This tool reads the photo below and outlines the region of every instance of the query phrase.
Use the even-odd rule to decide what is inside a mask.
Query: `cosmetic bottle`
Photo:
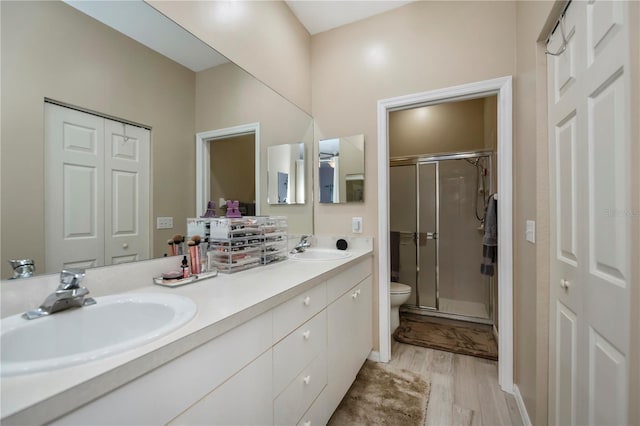
[[[188,278],[189,276],[189,269],[188,262],[186,254],[183,258],[182,263],[182,274],[183,278]]]

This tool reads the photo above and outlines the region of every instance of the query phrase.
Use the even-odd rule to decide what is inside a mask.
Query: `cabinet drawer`
[[[274,425],[293,425],[297,423],[312,403],[320,393],[327,383],[327,361],[326,350],[319,354],[289,385],[274,401]]]
[[[273,414],[273,405],[271,396],[272,362],[272,352],[269,350],[243,369],[218,388],[210,393],[172,421],[169,425],[246,425],[250,424],[267,425],[272,422]]]
[[[278,396],[287,386],[310,362],[326,349],[327,341],[327,323],[326,310],[323,310],[307,322],[295,330],[273,348],[274,393],[274,397]]]
[[[273,310],[273,342],[276,343],[293,330],[326,307],[327,302],[326,289],[326,284],[324,282],[280,305]]]
[[[329,407],[326,396],[327,394],[329,382],[328,382],[326,387],[322,390],[320,394],[312,404],[304,415],[300,419],[297,424],[297,426],[323,426],[327,424],[336,408],[334,407]]]
[[[365,278],[372,274],[372,262],[371,258],[368,258],[334,277],[330,278],[327,282],[327,303],[331,303]]]
[[[129,425],[152,424],[165,424],[244,367],[271,347],[272,312],[269,311],[223,334],[195,349],[158,368],[53,422],[53,424]]]

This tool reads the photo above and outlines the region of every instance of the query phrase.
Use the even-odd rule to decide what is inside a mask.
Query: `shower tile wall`
[[[485,194],[476,194],[476,168],[463,160],[440,161],[440,211],[439,268],[441,311],[447,311],[447,304],[445,299],[463,302],[472,302],[484,306],[488,303],[486,279],[479,272],[482,259],[482,239],[483,231],[479,229],[480,221],[475,217],[476,199],[479,201],[478,212],[481,218],[483,214],[482,198]]]

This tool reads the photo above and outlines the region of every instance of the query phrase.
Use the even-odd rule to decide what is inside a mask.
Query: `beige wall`
[[[33,257],[37,266],[44,266],[44,183],[43,118],[45,97],[151,126],[152,187],[153,193],[152,216],[173,216],[175,224],[186,224],[185,217],[192,216],[195,203],[194,191],[184,189],[193,187],[195,172],[189,167],[195,155],[193,133],[195,76],[193,72],[155,53],[60,2],[19,2],[1,1],[2,11],[2,110],[1,127],[2,149],[1,170],[2,176],[1,277],[12,276],[6,260],[11,257]],[[181,229],[179,225],[173,230],[153,231],[154,253],[160,256],[166,249],[166,240]]]
[[[307,112],[311,113],[310,35],[283,1],[243,1],[231,2],[165,1],[147,0],[147,2],[195,35],[213,47],[220,53],[268,85]]]
[[[437,153],[479,150],[485,148],[485,125],[484,98],[447,103],[393,112],[389,113],[389,157]],[[494,114],[498,112],[494,104]]]
[[[497,150],[497,96],[488,96],[490,97],[483,98],[484,102],[483,110],[484,114],[484,148],[486,149]]]
[[[246,203],[251,203],[255,201],[255,139],[253,134],[215,140],[211,142],[210,151],[210,165],[211,171],[210,188],[211,200],[216,201],[220,198],[227,200],[235,200]],[[230,161],[235,158],[239,161]],[[222,214],[218,210],[216,214]]]
[[[515,379],[533,424],[545,424],[547,419],[548,331],[548,278],[549,274],[548,195],[548,180],[546,122],[546,59],[540,49],[537,40],[554,3],[550,2],[519,1],[517,5],[516,23],[517,33],[517,72],[514,89],[514,142],[514,173],[514,271],[514,296],[517,316],[514,323],[515,345]],[[535,245],[525,241],[524,228],[525,220],[536,220],[537,232]],[[538,129],[538,121],[545,123]]]
[[[365,134],[365,202],[345,205],[315,205],[315,233],[351,235],[351,216],[363,216],[364,234],[377,237],[378,174],[377,169],[377,125],[376,106],[378,100],[412,93],[515,74],[515,4],[510,2],[416,2],[378,16],[316,35],[312,38],[313,112],[316,127],[315,140],[360,133]],[[374,346],[378,346],[377,292],[374,298]]]
[[[286,215],[289,219],[289,232],[293,234],[311,233],[313,229],[313,207],[309,197],[304,205],[267,205],[267,150],[269,146],[300,142],[304,142],[307,156],[312,152],[313,134],[313,120],[301,110],[258,81],[234,64],[228,63],[197,73],[196,80],[196,132],[201,132],[226,128],[251,123],[260,122],[260,128],[260,213],[264,215]],[[311,194],[312,188],[311,181],[310,160],[307,160],[306,193]]]

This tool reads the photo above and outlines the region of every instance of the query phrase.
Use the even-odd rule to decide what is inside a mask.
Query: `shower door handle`
[[[438,233],[432,232],[427,232],[426,235],[426,239],[431,240],[439,239],[438,238]]]

